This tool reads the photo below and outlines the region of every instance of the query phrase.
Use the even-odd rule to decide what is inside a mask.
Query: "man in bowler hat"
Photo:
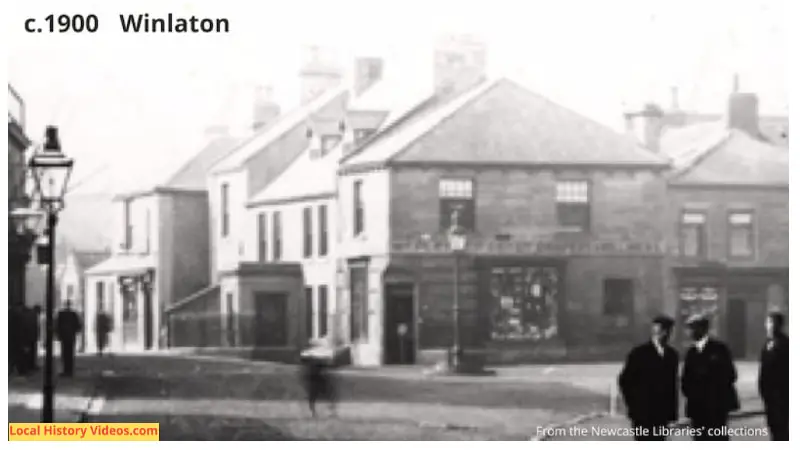
[[[687,323],[693,342],[686,355],[681,380],[682,391],[686,398],[686,414],[690,419],[694,434],[693,439],[698,441],[729,440],[727,429],[729,414],[740,407],[738,395],[735,386],[737,374],[729,348],[722,342],[709,336],[710,320],[702,315],[696,315],[691,317]]]
[[[767,336],[767,340],[762,350],[758,378],[758,390],[764,404],[768,426],[772,440],[781,441],[789,441],[789,338],[783,331],[784,325],[784,315],[774,311],[768,315],[765,324]]]
[[[636,432],[635,439],[644,441],[659,440],[667,440],[663,427],[678,419],[678,388],[677,383],[679,358],[678,353],[669,343],[675,320],[665,316],[658,316],[652,320],[650,340],[634,348],[629,354],[618,380],[621,392],[627,407],[627,413]]]
[[[61,344],[61,357],[63,365],[63,370],[62,375],[66,377],[73,377],[74,369],[74,361],[75,353],[76,335],[82,331],[82,324],[79,316],[72,308],[71,300],[67,300],[63,309],[58,314],[56,318],[56,330],[57,336]]]

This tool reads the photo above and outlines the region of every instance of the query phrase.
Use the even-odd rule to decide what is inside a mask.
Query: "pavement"
[[[310,417],[295,366],[274,363],[162,353],[120,355],[102,358],[82,356],[78,360],[78,375],[73,379],[58,379],[57,414],[66,421],[81,420],[80,411],[87,411],[91,422],[160,422],[161,440],[529,440],[540,429],[563,423],[586,414],[607,412],[611,403],[609,393],[619,371],[620,364],[579,364],[496,368],[497,376],[483,377],[457,376],[433,376],[417,366],[371,370],[348,368],[335,372],[341,400],[334,412],[322,405],[318,419]],[[36,380],[12,378],[9,384],[9,420],[37,419],[41,397],[34,397],[40,391],[41,379],[39,375]],[[739,365],[743,403],[755,392],[755,364]],[[599,426],[627,427],[623,417],[605,417]]]

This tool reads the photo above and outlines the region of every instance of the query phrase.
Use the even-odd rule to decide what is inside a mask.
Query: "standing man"
[[[650,441],[666,440],[666,434],[661,427],[666,426],[671,422],[677,420],[678,404],[678,389],[677,384],[679,357],[677,352],[669,343],[675,320],[665,316],[658,316],[652,320],[650,341],[634,348],[629,354],[618,380],[621,392],[627,407],[627,413],[636,431],[635,440]]]
[[[112,329],[112,322],[110,317],[103,309],[103,305],[101,304],[95,319],[95,330],[97,350],[98,355],[102,356],[108,341],[108,336]]]
[[[699,441],[729,440],[727,425],[730,412],[738,410],[740,406],[735,385],[737,374],[730,351],[724,343],[709,336],[710,321],[706,316],[696,315],[690,318],[687,324],[694,343],[687,352],[681,382],[682,390],[686,398],[686,415],[690,418],[693,431],[693,439]]]
[[[82,325],[79,316],[72,308],[71,301],[67,300],[64,308],[58,314],[56,321],[56,330],[61,346],[61,356],[63,367],[62,376],[71,377],[74,372],[74,361],[75,353],[76,335],[82,331]]]
[[[26,310],[25,315],[25,355],[26,359],[25,363],[28,370],[34,371],[39,369],[37,364],[40,333],[40,322],[42,309],[40,305],[35,305],[31,308]]]
[[[765,322],[767,341],[762,349],[758,379],[758,390],[764,404],[768,425],[772,439],[776,441],[789,441],[789,343],[788,336],[783,332],[785,318],[783,314],[775,312],[769,314]]]

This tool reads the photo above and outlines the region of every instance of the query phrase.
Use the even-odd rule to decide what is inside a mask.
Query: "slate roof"
[[[635,140],[544,98],[507,79],[503,78],[484,82],[451,100],[434,97],[382,132],[360,150],[344,160],[344,170],[355,170],[359,168],[392,163],[423,163],[569,165],[630,165],[667,167],[668,160],[639,146]]]
[[[789,186],[789,152],[787,148],[754,138],[747,133],[737,129],[726,130],[722,139],[715,141],[707,138],[698,145],[693,157],[676,166],[675,172],[671,176],[671,184],[758,186]]]
[[[194,157],[188,161],[162,185],[164,187],[185,190],[206,190],[207,176],[210,170],[215,164],[234,150],[239,140],[229,136],[220,136],[213,139]]]
[[[337,147],[323,157],[313,158],[308,149],[289,166],[276,180],[269,184],[262,190],[251,197],[249,205],[253,206],[261,204],[313,197],[332,196],[336,193],[338,161],[341,157],[344,144],[340,143]]]
[[[309,118],[310,115],[336,99],[340,96],[347,93],[349,88],[344,84],[336,88],[327,91],[307,104],[297,108],[278,118],[274,124],[257,133],[252,137],[244,142],[229,155],[221,160],[211,169],[211,173],[219,173],[239,169],[249,160],[269,145]]]

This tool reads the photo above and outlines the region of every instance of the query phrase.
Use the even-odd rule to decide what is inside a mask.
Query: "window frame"
[[[272,212],[272,251],[273,261],[280,261],[282,258],[282,239],[283,229],[282,224],[281,211],[277,210]]]
[[[477,227],[476,221],[477,217],[476,209],[477,205],[476,199],[477,183],[473,177],[460,177],[448,176],[439,178],[437,186],[437,192],[439,203],[440,231],[447,232],[452,225],[450,217],[454,205],[467,206],[459,209],[463,210],[466,209],[467,211],[458,225],[470,232],[476,231]]]
[[[229,236],[230,232],[230,198],[229,200],[230,192],[230,183],[225,182],[220,185],[220,198],[221,204],[220,208],[221,212],[221,225],[220,223],[221,231],[221,236],[224,238]]]
[[[353,181],[353,195],[352,199],[353,203],[353,234],[355,238],[364,233],[365,229],[365,211],[363,195],[363,179],[359,179]]]
[[[556,220],[559,227],[565,231],[583,233],[590,233],[592,228],[592,218],[593,184],[591,180],[586,178],[566,178],[556,180],[555,187],[554,200],[556,211]],[[582,216],[586,219],[582,224],[564,223],[569,221],[564,216],[571,217],[575,214],[573,212],[567,213],[568,208],[572,210],[582,209]],[[574,188],[576,185],[580,185],[580,189],[571,189],[572,192],[564,187],[570,186]],[[570,192],[567,194],[563,191]]]
[[[305,318],[304,316],[306,330],[306,334],[309,340],[316,338],[316,335],[314,325],[316,312],[314,306],[314,288],[310,285],[306,285],[304,288],[304,299],[306,311]]]
[[[313,244],[314,238],[313,231],[313,208],[310,206],[305,206],[302,210],[303,234],[303,257],[306,259],[313,257]]]
[[[317,336],[322,338],[328,335],[329,331],[328,317],[329,313],[328,309],[329,307],[329,292],[328,285],[322,284],[317,286],[317,308],[316,312],[317,322]]]
[[[702,259],[708,257],[708,223],[709,215],[707,210],[698,208],[682,208],[680,214],[678,221],[678,231],[679,253],[681,257]],[[698,230],[697,239],[698,241],[696,254],[687,254],[684,235],[684,229],[689,228]],[[702,223],[690,223],[685,220],[686,216],[693,214],[701,215],[703,219]]]
[[[726,252],[729,259],[743,261],[751,261],[757,258],[756,214],[754,209],[750,208],[733,208],[726,211]],[[732,246],[733,242],[733,232],[738,229],[746,229],[748,232],[747,237],[749,241],[750,249],[750,253],[746,255],[740,254],[734,254]],[[731,218],[736,215],[749,215],[749,224],[744,225],[740,224],[733,224]]]
[[[324,257],[328,256],[329,233],[328,228],[328,204],[322,204],[317,207],[318,225],[318,246],[317,250],[320,257]]]
[[[266,212],[262,211],[257,214],[257,251],[258,261],[263,263],[267,261],[269,256],[268,247],[268,220]]]

